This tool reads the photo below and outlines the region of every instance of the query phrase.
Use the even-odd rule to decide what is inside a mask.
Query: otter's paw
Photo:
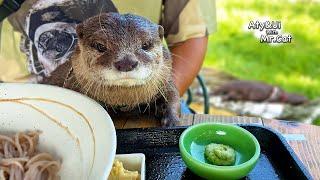
[[[178,116],[166,116],[168,117],[164,117],[161,119],[161,123],[162,127],[172,127],[177,125],[179,121],[179,120]]]

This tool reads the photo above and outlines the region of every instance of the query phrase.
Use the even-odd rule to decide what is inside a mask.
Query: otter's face
[[[141,17],[128,14],[124,15],[121,15],[117,13],[106,13],[91,18],[78,25],[76,30],[79,38],[79,47],[81,51],[81,57],[76,64],[82,67],[78,69],[84,70],[87,77],[97,79],[98,78],[106,85],[115,86],[132,86],[144,84],[154,77],[164,65],[162,48],[163,28]]]

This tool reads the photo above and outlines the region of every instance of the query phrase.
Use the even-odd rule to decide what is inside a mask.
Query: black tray
[[[181,133],[187,128],[185,127],[180,127],[176,128],[168,128],[170,129],[156,128],[129,129],[117,130],[117,154],[136,153],[144,153],[146,157],[146,179],[154,180],[159,179],[173,180],[184,179],[201,179],[201,178],[192,173],[185,165],[180,155],[178,146]],[[256,125],[239,125],[253,134],[259,142],[261,147],[261,154],[255,168],[244,179],[270,180],[279,179],[313,179],[305,167],[295,154],[292,149],[283,137],[278,133],[268,128]]]

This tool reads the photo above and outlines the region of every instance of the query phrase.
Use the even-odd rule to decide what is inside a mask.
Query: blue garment
[[[185,100],[182,99],[180,102],[181,115],[182,114],[194,114],[194,112],[192,112],[192,111],[188,106],[188,105]]]

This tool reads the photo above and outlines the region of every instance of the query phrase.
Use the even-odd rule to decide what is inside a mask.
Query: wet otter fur
[[[162,42],[164,31],[162,27],[142,17],[129,14],[121,15],[117,13],[104,13],[88,19],[77,25],[76,29],[78,37],[78,43],[75,51],[69,61],[59,67],[52,73],[50,77],[43,79],[42,83],[55,85],[65,87],[82,93],[105,104],[107,108],[110,107],[114,109],[118,107],[125,107],[127,112],[141,105],[146,105],[155,104],[158,114],[161,118],[161,122],[163,126],[173,126],[178,120],[178,113],[179,97],[178,92],[173,82],[171,69],[172,63],[169,50],[165,48]]]

